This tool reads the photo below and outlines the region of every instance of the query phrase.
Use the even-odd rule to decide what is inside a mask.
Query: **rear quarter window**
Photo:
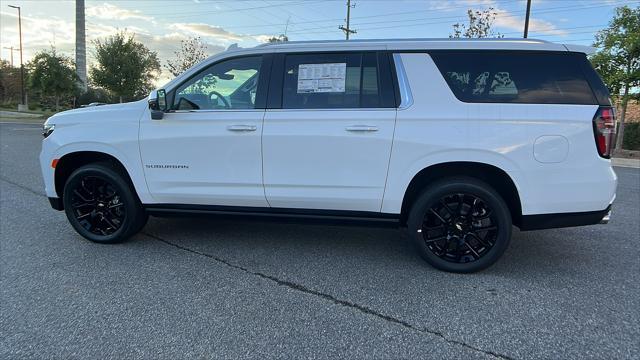
[[[456,51],[454,52],[435,52],[430,54],[453,93],[460,101],[475,103],[516,103],[539,104],[598,104],[583,72],[581,65],[576,58],[567,53],[508,52],[492,51],[479,52]]]

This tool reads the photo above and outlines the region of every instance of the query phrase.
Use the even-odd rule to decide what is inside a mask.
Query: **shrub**
[[[626,123],[624,129],[623,149],[628,150],[640,150],[640,125],[639,121],[634,123]]]
[[[105,103],[109,103],[113,102],[113,99],[107,91],[103,89],[99,88],[89,87],[86,92],[78,96],[76,100],[76,107],[80,107],[80,106],[89,104],[95,102]]]

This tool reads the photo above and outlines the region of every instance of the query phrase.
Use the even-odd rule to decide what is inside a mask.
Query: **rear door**
[[[262,139],[265,193],[270,206],[280,208],[302,208],[336,210],[380,211],[392,144],[396,116],[395,101],[387,53],[365,52],[345,52],[341,53],[317,53],[281,54],[275,58]]]

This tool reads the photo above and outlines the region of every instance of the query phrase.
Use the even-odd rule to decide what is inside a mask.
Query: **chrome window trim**
[[[253,112],[260,111],[264,113],[265,109],[193,109],[191,110],[172,110],[167,112],[168,114],[175,113],[213,113],[218,112],[222,113],[235,112]]]
[[[401,100],[400,106],[397,109],[402,110],[409,108],[413,105],[413,98],[406,73],[403,65],[400,53],[394,53],[393,56],[395,68],[398,79],[398,84]]]
[[[356,108],[350,107],[348,108],[298,108],[276,109],[266,109],[267,111],[272,112],[302,111],[305,112],[316,111],[334,111],[332,112],[339,111],[392,111],[397,110],[393,107],[385,108]]]

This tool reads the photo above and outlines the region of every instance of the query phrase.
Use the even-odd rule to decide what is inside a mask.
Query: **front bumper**
[[[609,210],[604,217],[600,220],[599,224],[608,224],[609,220],[610,221],[612,210],[611,211],[611,206],[609,206]]]
[[[48,197],[48,199],[52,208],[56,210],[64,210],[62,199],[55,197]]]

